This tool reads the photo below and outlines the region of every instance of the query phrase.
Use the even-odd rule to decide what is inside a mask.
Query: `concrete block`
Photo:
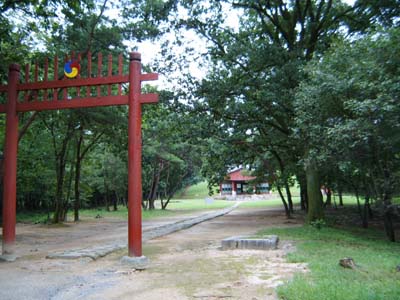
[[[143,270],[147,268],[148,268],[150,262],[148,258],[144,256],[136,257],[124,256],[123,258],[122,256],[121,262],[122,264],[131,266],[133,268],[139,270]]]
[[[17,256],[12,254],[2,254],[4,255],[0,255],[0,262],[14,262],[17,258]]]
[[[277,249],[278,242],[279,240],[278,236],[274,235],[265,236],[258,238],[254,238],[250,236],[240,236],[232,237],[222,240],[221,243],[222,250],[235,249],[253,249],[264,250]]]

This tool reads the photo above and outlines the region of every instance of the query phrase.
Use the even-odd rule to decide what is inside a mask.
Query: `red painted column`
[[[140,78],[141,74],[141,57],[140,53],[135,52],[130,53],[129,76],[129,91],[128,136],[128,251],[129,251],[128,255],[137,257],[142,256],[142,223],[141,204],[142,200],[141,161],[142,152],[141,145],[141,105],[140,101],[141,87],[141,82]]]
[[[15,64],[9,66],[9,73],[7,97],[6,120],[6,133],[5,140],[4,163],[4,172],[3,181],[4,185],[3,196],[3,232],[2,251],[3,255],[11,254],[14,253],[16,217],[16,190],[17,168],[18,131],[18,117],[16,107],[18,94],[17,87],[20,75],[20,66]]]

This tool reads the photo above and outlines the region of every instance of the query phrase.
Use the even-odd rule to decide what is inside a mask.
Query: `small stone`
[[[339,265],[345,268],[355,269],[356,267],[356,265],[353,259],[351,258],[344,258],[339,260]]]

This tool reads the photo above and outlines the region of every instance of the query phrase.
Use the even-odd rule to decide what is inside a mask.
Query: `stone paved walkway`
[[[189,228],[197,224],[225,215],[235,209],[239,204],[237,203],[231,207],[224,209],[187,218],[179,219],[178,221],[168,222],[162,225],[153,224],[152,226],[146,226],[143,230],[143,234],[142,238],[143,242],[166,235],[181,230]],[[111,244],[103,245],[95,245],[87,248],[69,249],[64,251],[51,253],[46,256],[46,258],[53,259],[76,259],[88,257],[94,260],[116,251],[126,248],[127,244],[126,240],[119,240]]]

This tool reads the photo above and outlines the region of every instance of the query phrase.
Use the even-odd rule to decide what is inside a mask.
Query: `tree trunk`
[[[166,193],[168,192],[165,192],[167,199],[166,203],[165,201],[164,203],[162,197],[161,199],[161,206],[162,210],[165,210],[167,207],[170,201],[176,192],[177,192],[178,188],[177,188],[170,190],[168,194]]]
[[[389,176],[385,169],[384,197],[383,201],[384,209],[384,224],[385,232],[388,238],[391,242],[395,242],[395,233],[393,223],[391,209],[390,211],[392,190],[390,183],[390,180],[388,180]]]
[[[307,211],[308,204],[307,187],[306,180],[300,180],[300,198],[301,210],[306,211]]]
[[[151,189],[149,195],[148,200],[149,206],[149,210],[154,210],[155,208],[155,204],[154,204],[157,194],[161,173],[161,172],[163,169],[163,160],[159,160],[159,161],[158,165],[154,171]]]
[[[290,189],[289,185],[286,179],[285,184],[285,189],[287,197],[287,200],[290,212],[293,213],[294,209],[293,211],[293,205],[292,196],[290,190]]]
[[[343,207],[344,206],[343,201],[343,193],[340,187],[338,191],[339,201],[339,206]]]
[[[168,205],[170,200],[168,198],[166,202],[163,201],[165,200],[161,199],[161,209],[164,210],[166,209],[167,205]]]
[[[385,232],[388,238],[391,242],[395,242],[395,233],[393,225],[392,216],[390,212],[390,211],[385,208],[384,217],[384,224]]]
[[[71,122],[67,125],[66,133],[63,138],[59,151],[57,151],[57,145],[56,138],[57,134],[55,133],[53,124],[50,126],[43,121],[51,133],[54,152],[55,157],[56,171],[56,181],[57,179],[55,198],[55,210],[53,218],[53,223],[58,223],[64,220],[66,213],[67,203],[65,203],[63,195],[64,181],[66,162],[68,151],[68,145],[72,135],[73,131],[73,126]]]
[[[289,207],[286,201],[279,185],[277,183],[277,188],[283,204],[284,205],[285,211],[287,218],[290,218],[291,216]]]
[[[326,198],[325,206],[331,206],[332,204],[332,193],[330,188],[328,187],[329,188],[325,188]]]
[[[76,151],[76,157],[75,174],[74,191],[75,195],[74,210],[74,220],[75,222],[79,221],[80,198],[80,191],[79,187],[81,172],[81,148],[83,140],[83,129],[84,128],[80,127],[80,132],[77,144]]]
[[[357,199],[357,204],[358,212],[361,218],[362,221],[363,218],[362,213],[361,206],[360,202],[359,197],[358,189],[356,189],[355,191],[356,201]]]
[[[74,211],[74,220],[75,222],[79,221],[79,217],[80,201],[80,195],[79,184],[81,172],[81,162],[80,159],[78,163],[78,161],[76,162],[75,177],[74,188],[75,192]]]
[[[324,218],[323,206],[322,195],[320,189],[320,185],[319,176],[316,164],[314,161],[310,161],[306,166],[307,191],[308,201],[308,206],[307,221],[310,222]]]
[[[362,227],[364,228],[368,228],[368,224],[369,214],[368,212],[369,208],[369,198],[368,194],[365,198],[363,213],[362,218]]]
[[[56,186],[55,203],[55,210],[53,220],[54,223],[58,223],[64,220],[64,205],[63,192],[64,182],[65,166],[65,162],[63,161],[58,163],[57,170],[57,182]]]
[[[123,198],[123,201],[126,208],[128,208],[128,194],[126,190],[125,195]]]
[[[145,200],[143,196],[142,201],[142,208],[145,210],[149,209],[148,208],[148,202],[146,198]],[[129,203],[128,204],[129,206]]]
[[[163,201],[163,199],[161,199],[161,206],[162,210],[166,210],[167,207],[169,203],[172,198],[173,195],[169,195],[166,202]]]
[[[155,199],[153,198],[149,200],[148,203],[148,209],[150,210],[154,210],[155,208]]]
[[[105,203],[106,211],[110,211],[109,204],[109,190],[107,185],[105,183],[105,195],[104,200],[105,198]]]
[[[117,204],[118,206],[118,196],[115,190],[114,192],[113,203],[113,207],[114,211],[117,211],[118,209]]]
[[[74,175],[74,167],[72,163],[71,164],[71,169],[69,173],[67,189],[66,202],[65,200],[64,206],[63,221],[67,221],[67,212],[69,208],[68,205],[70,203],[71,195],[72,183]]]
[[[85,156],[88,152],[96,143],[100,139],[104,132],[101,132],[94,137],[91,142],[87,147],[82,150],[82,147],[84,139],[84,127],[81,125],[79,128],[79,136],[77,144],[76,153],[75,179],[74,188],[75,193],[74,212],[74,221],[79,221],[79,210],[81,206],[80,191],[79,187],[81,174],[82,162]]]

